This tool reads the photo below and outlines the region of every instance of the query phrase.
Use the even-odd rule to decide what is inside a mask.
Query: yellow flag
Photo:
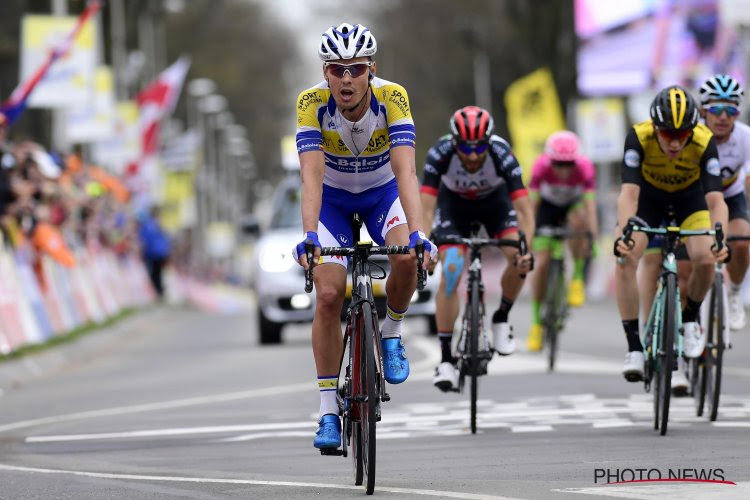
[[[523,169],[525,180],[529,177],[531,168],[536,157],[543,152],[545,141],[551,133],[565,128],[565,122],[560,103],[552,75],[548,68],[541,68],[513,82],[506,90],[504,99],[507,115],[507,121],[514,153]]]

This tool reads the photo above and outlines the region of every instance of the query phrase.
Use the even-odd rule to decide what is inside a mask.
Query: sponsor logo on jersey
[[[626,166],[631,168],[635,168],[639,167],[641,160],[640,154],[636,150],[632,149],[628,149],[624,155],[624,162]]]
[[[522,174],[522,168],[519,166],[518,166],[511,171],[511,176],[516,177],[520,177]]]
[[[349,244],[348,243],[348,239],[345,235],[341,234],[338,234],[337,237],[340,242],[345,245]]]
[[[706,169],[709,175],[718,176],[721,174],[721,169],[719,161],[717,158],[712,158],[707,162]]]
[[[395,216],[387,222],[386,227],[387,228],[394,224],[398,221],[400,220],[399,216]]]
[[[404,94],[398,90],[393,90],[390,95],[388,100],[397,106],[401,112],[405,115],[410,115],[410,110],[408,100]]]
[[[377,220],[377,224],[379,225],[382,224],[383,221],[386,215],[385,211],[384,213],[383,211],[379,216]]]

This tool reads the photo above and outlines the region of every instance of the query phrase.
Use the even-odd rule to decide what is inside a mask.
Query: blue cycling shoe
[[[403,342],[399,336],[392,338],[386,338],[382,339],[382,345],[384,365],[384,372],[385,380],[391,384],[399,384],[405,381],[410,374],[409,363]]]
[[[339,448],[341,444],[341,425],[338,415],[331,414],[327,414],[322,416],[318,423],[320,424],[314,440],[314,447],[319,449],[324,448]]]

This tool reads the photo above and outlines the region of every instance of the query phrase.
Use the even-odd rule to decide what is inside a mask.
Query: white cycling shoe
[[[644,374],[643,370],[644,368],[644,356],[642,351],[630,351],[626,355],[622,373],[628,382],[638,382],[643,380]]]
[[[433,378],[433,384],[443,392],[448,392],[458,388],[458,374],[454,365],[450,362],[442,362],[435,368],[435,374]]]
[[[683,345],[682,343],[683,353],[687,358],[698,358],[702,353],[706,344],[706,335],[699,323],[695,322],[687,322],[683,324]]]
[[[491,327],[493,335],[493,349],[499,354],[504,356],[512,354],[515,350],[515,342],[511,326],[506,322],[502,323],[492,323]]]
[[[743,301],[740,293],[734,293],[730,292],[728,295],[729,309],[729,325],[732,330],[739,330],[745,327],[746,323],[746,318]]]
[[[671,377],[671,390],[673,395],[677,397],[683,397],[688,395],[688,388],[689,386],[687,377],[685,373],[682,369],[678,369],[673,371]]]

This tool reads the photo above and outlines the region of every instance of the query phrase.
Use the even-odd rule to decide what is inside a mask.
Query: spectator
[[[164,290],[162,276],[163,269],[169,258],[171,250],[171,246],[169,238],[161,226],[158,220],[159,211],[158,207],[152,207],[149,214],[145,215],[140,221],[139,232],[139,236],[142,248],[142,254],[149,276],[154,287],[159,296],[163,297]]]

